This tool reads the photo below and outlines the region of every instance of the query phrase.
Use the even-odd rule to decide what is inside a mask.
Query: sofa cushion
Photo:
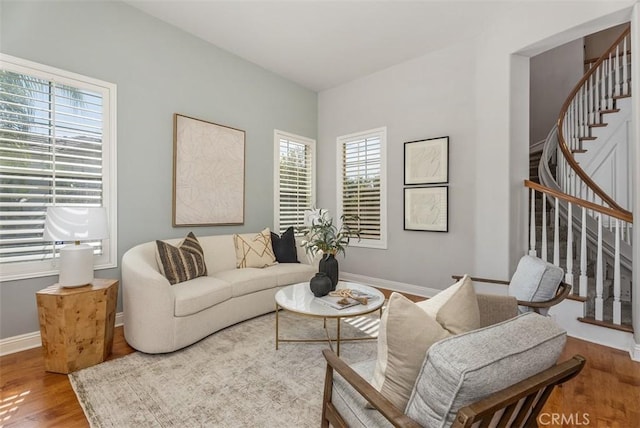
[[[371,384],[396,406],[400,409],[405,409],[413,388],[417,376],[420,370],[427,351],[432,344],[450,335],[441,325],[413,302],[400,294],[395,292],[390,295],[387,307],[383,314],[381,319],[377,344],[378,352],[374,374]]]
[[[191,231],[181,244],[177,248],[166,242],[156,240],[156,254],[158,262],[158,267],[160,271],[168,280],[171,285],[172,285],[202,276],[207,275],[207,269],[205,264],[203,251],[197,239]]]
[[[243,269],[238,269],[227,271],[217,272],[211,276],[222,280],[230,284],[233,298],[267,289],[273,288],[277,286],[277,276],[273,274],[268,270],[256,268],[247,268]]]
[[[538,373],[552,366],[557,360],[565,344],[566,332],[560,328],[549,318],[533,313],[527,313],[507,321],[474,331],[446,338],[433,345],[427,354],[405,413],[425,427],[444,427],[452,424],[459,409]]]
[[[379,412],[373,408],[367,408],[367,402],[362,395],[356,392],[355,389],[338,374],[334,371],[334,383],[332,397],[332,402],[349,427],[353,428],[388,427],[392,427],[388,420]],[[372,377],[375,363],[375,359],[353,364],[351,368],[368,382]]]
[[[277,285],[282,286],[309,281],[314,276],[317,271],[317,268],[307,264],[299,263],[296,264],[288,263],[278,264],[264,268],[265,271],[276,276]]]
[[[295,238],[293,226],[289,226],[281,236],[271,231],[271,241],[274,254],[277,262],[280,263],[299,263],[297,255],[296,239]]]
[[[236,268],[261,268],[272,265],[277,262],[276,261],[271,242],[271,237],[269,228],[265,228],[263,231],[257,234],[233,234],[236,256]]]
[[[220,279],[208,276],[202,276],[189,281],[177,284],[172,288],[175,298],[175,305],[174,312],[175,316],[179,317],[191,315],[227,300],[232,297],[232,289],[229,283]]]
[[[474,330],[480,328],[480,313],[473,284],[469,276],[465,275],[461,280],[427,300],[419,302],[416,304],[430,316],[438,321],[442,326],[453,334],[457,334]]]
[[[536,302],[549,300],[555,295],[559,285],[563,279],[564,272],[561,268],[536,257],[525,255],[520,260],[516,270],[510,282],[509,289],[509,294],[522,301]],[[518,310],[522,313],[529,311],[533,311],[533,308],[520,306]]]

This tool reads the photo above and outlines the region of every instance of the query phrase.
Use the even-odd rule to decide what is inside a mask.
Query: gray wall
[[[350,247],[346,258],[340,260],[340,271],[426,288],[441,289],[452,283],[449,275],[468,273],[487,278],[508,279],[527,248],[528,198],[522,180],[528,177],[529,125],[529,57],[576,39],[606,25],[628,19],[629,3],[599,2],[516,2],[487,20],[485,33],[475,38],[319,93],[318,133],[319,161],[323,172],[318,181],[318,206],[336,210],[336,137],[342,135],[382,126],[388,127],[388,250]],[[450,135],[449,233],[404,231],[402,202],[403,182],[403,141]]]
[[[273,130],[279,129],[312,138],[316,138],[317,116],[317,97],[315,93],[213,46],[120,2],[0,2],[0,52],[117,84],[118,158],[118,262],[125,251],[137,244],[159,238],[182,237],[192,229],[171,227],[172,149],[172,114],[179,113],[246,130],[245,221],[244,226],[192,228],[196,235],[222,234],[243,231],[256,231],[273,224]],[[0,339],[38,330],[35,292],[55,282],[58,277],[48,277],[0,283]],[[120,272],[118,268],[95,272],[98,277],[120,278]]]
[[[477,125],[475,105],[468,101],[474,90],[474,62],[473,53],[466,43],[398,65],[342,86],[321,92],[319,96],[319,164],[323,165],[323,173],[318,182],[318,205],[336,213],[336,137],[383,126],[387,126],[387,206],[388,250],[350,247],[345,258],[339,258],[341,271],[397,282],[434,288],[442,288],[451,283],[450,274],[470,272],[472,267],[475,233],[473,225],[475,196],[473,192],[476,150],[473,142]],[[449,233],[407,231],[403,230],[404,142],[449,135]]]
[[[578,39],[530,58],[530,143],[532,144],[545,138],[557,121],[560,110],[567,97],[584,74],[584,59],[583,38]]]

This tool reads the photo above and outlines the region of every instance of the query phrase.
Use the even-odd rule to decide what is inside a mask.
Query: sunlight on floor
[[[0,428],[2,428],[19,408],[19,404],[23,402],[30,391],[26,391],[19,394],[17,394],[4,398],[0,402]]]
[[[377,335],[379,327],[380,322],[379,318],[375,318],[364,316],[357,316],[359,317],[347,318],[343,318],[343,322],[348,324],[368,335],[373,336]]]

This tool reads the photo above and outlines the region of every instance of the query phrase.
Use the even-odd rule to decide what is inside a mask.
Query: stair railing
[[[622,306],[621,253],[624,242],[622,237],[625,230],[629,230],[633,222],[633,215],[586,200],[568,195],[564,192],[526,180],[524,184],[530,191],[530,203],[529,254],[550,262],[560,267],[561,249],[561,229],[566,231],[566,257],[565,283],[574,284],[574,271],[578,272],[578,292],[580,297],[588,298],[588,263],[594,263],[595,291],[595,321],[604,321],[606,296],[604,283],[608,276],[605,271],[608,265],[612,266],[613,293],[612,312],[613,324],[622,325]],[[607,232],[607,227],[614,233],[613,260],[605,261],[603,238]],[[595,260],[590,261],[587,246],[590,230],[596,230],[596,243]],[[536,220],[536,199],[542,204],[541,217],[541,238],[538,247]],[[573,262],[574,258],[573,249],[578,240],[574,239],[574,230],[579,230],[579,266],[574,270]],[[548,260],[549,254],[547,231],[552,225],[547,217],[547,211],[553,212],[551,260]],[[566,223],[561,226],[560,212],[567,212],[562,220]],[[595,227],[587,226],[595,218],[597,223]],[[547,203],[551,204],[551,210],[547,210]]]
[[[602,115],[616,111],[615,106],[616,99],[630,96],[630,27],[628,27],[602,56],[588,70],[572,91],[562,107],[557,124],[558,133],[557,180],[563,192],[575,197],[612,208],[630,216],[629,211],[618,205],[615,200],[599,187],[577,163],[573,154],[585,152],[583,142],[595,139],[591,135],[591,128],[603,126]]]

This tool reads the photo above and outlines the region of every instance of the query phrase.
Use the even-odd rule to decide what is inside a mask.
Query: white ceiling
[[[327,89],[416,57],[479,34],[488,20],[486,18],[500,8],[506,7],[507,2],[465,1],[401,1],[397,0],[379,1],[316,1],[302,0],[276,1],[152,0],[125,0],[128,4],[211,43],[315,91]]]

